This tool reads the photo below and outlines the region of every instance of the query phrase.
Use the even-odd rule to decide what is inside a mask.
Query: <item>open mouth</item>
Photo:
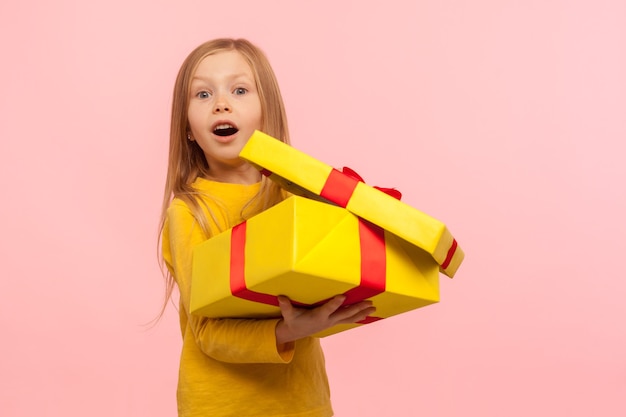
[[[238,132],[238,129],[232,125],[228,124],[221,124],[217,126],[216,126],[212,133],[216,134],[218,136],[229,136],[234,134]]]

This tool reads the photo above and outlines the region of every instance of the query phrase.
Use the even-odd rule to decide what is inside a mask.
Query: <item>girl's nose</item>
[[[231,111],[231,107],[223,96],[219,96],[215,102],[213,109],[214,114],[215,113],[220,113],[229,112]]]

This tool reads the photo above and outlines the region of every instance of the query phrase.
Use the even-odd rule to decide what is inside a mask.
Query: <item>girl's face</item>
[[[250,67],[241,54],[236,51],[224,51],[204,58],[200,63],[192,79],[188,112],[188,119],[191,138],[196,141],[203,151],[209,166],[209,172],[216,177],[221,173],[244,167],[248,164],[239,158],[239,153],[255,129],[261,129],[262,117],[261,103],[256,88],[255,78]]]

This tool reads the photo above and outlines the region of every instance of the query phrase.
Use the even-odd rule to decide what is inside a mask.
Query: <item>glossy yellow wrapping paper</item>
[[[441,267],[441,272],[452,278],[463,261],[464,254],[445,224],[363,182],[358,182],[344,208],[421,248],[432,256]],[[256,130],[240,153],[241,157],[247,160],[287,190],[297,195],[329,202],[321,197],[331,174],[337,172],[332,167],[274,138]]]
[[[274,296],[285,295],[295,302],[310,306],[360,286],[361,280],[361,245],[359,239],[359,218],[343,208],[301,197],[293,196],[248,220],[245,225],[245,250],[244,263],[245,287],[255,292]],[[280,310],[277,306],[249,300],[233,295],[231,288],[231,251],[233,233],[231,229],[202,243],[194,248],[191,303],[191,313],[214,318],[257,318],[280,317]],[[428,253],[391,233],[384,231],[385,291],[370,298],[377,309],[374,320],[406,312],[439,301],[439,266]],[[355,327],[361,324],[337,326],[317,335],[322,337]]]

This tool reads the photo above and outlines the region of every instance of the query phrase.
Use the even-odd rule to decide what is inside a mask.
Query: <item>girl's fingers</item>
[[[346,319],[345,323],[352,323],[357,322],[363,320],[374,313],[375,313],[376,309],[376,308],[372,306],[358,312],[358,313],[347,319]]]
[[[364,310],[361,310],[354,314],[348,317],[346,317],[336,322],[336,324],[348,324],[358,322],[363,320],[375,312],[377,310],[373,307],[369,307]]]
[[[372,301],[363,301],[352,305],[337,309],[332,315],[333,321],[344,323],[349,323],[362,320],[369,315],[373,313],[375,309],[372,305]]]
[[[343,295],[339,295],[334,297],[324,304],[314,310],[300,309],[294,307],[289,298],[285,296],[279,296],[277,297],[283,318],[296,328],[307,328],[312,327],[311,334],[340,323],[352,323],[360,321],[364,319],[375,312],[374,308],[371,301],[363,301],[347,306],[342,306],[347,296]],[[309,334],[306,330],[304,333]]]
[[[277,297],[279,304],[279,306],[281,310],[281,313],[283,317],[290,316],[293,314],[293,304],[292,306],[290,299],[285,296],[280,295]]]
[[[342,305],[346,298],[346,295],[337,295],[327,302],[318,308],[329,317],[337,311]]]

